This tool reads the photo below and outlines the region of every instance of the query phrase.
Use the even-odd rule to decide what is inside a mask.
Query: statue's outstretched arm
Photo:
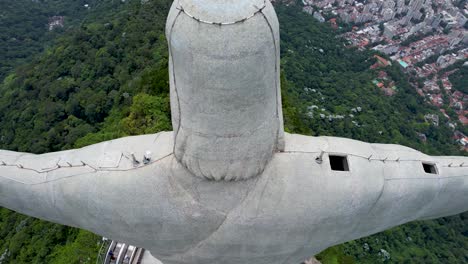
[[[267,167],[259,178],[245,182],[253,187],[246,196],[240,200],[240,204],[230,211],[222,225],[206,239],[184,254],[167,257],[158,255],[156,247],[152,252],[165,263],[204,263],[203,258],[211,259],[209,263],[236,263],[236,258],[241,255],[245,263],[296,263],[331,246],[373,234],[410,221],[454,215],[468,210],[468,157],[434,157],[406,147],[397,145],[373,144],[344,138],[326,137],[310,137],[285,133],[286,147],[284,152],[276,153]],[[219,252],[231,256],[235,261],[229,262],[219,256]],[[270,248],[275,248],[275,254],[267,253],[263,255],[257,252],[270,252]],[[210,181],[198,185],[198,190],[203,184],[210,185]],[[223,201],[221,193],[217,201]],[[232,250],[227,250],[227,243]],[[249,250],[241,251],[245,247]]]
[[[284,152],[276,154],[269,167],[265,170],[263,178],[257,183],[257,189],[251,193],[254,197],[245,201],[254,201],[252,211],[259,212],[276,221],[270,223],[259,218],[258,230],[268,225],[275,230],[277,237],[294,237],[294,242],[288,239],[291,249],[306,245],[301,252],[290,252],[295,257],[302,257],[319,252],[330,246],[370,235],[407,222],[449,216],[468,211],[468,157],[443,157],[429,156],[413,149],[398,145],[384,144],[371,144],[350,139],[330,137],[314,137],[286,134],[286,148]],[[289,259],[283,263],[293,263],[299,259]],[[287,226],[288,228],[274,228]],[[244,209],[242,213],[250,210]]]
[[[39,155],[0,151],[0,205],[22,213],[59,223],[84,228],[113,239],[127,242],[148,249],[165,263],[236,263],[239,256],[248,263],[256,263],[259,256],[273,263],[293,263],[333,245],[375,233],[413,220],[435,218],[459,213],[468,210],[468,157],[432,157],[406,147],[395,145],[372,144],[343,138],[313,137],[286,134],[286,147],[284,152],[276,153],[262,174],[255,178],[239,182],[211,181],[196,177],[182,166],[173,155],[173,132],[124,138],[75,150]],[[269,248],[280,248],[280,254],[273,259],[266,253]],[[218,252],[233,256],[234,262],[227,262]],[[250,250],[241,254],[234,249],[248,246]]]
[[[162,159],[166,158],[172,154],[172,133],[158,133],[160,134],[124,138],[101,143],[79,149],[39,155],[0,150],[0,205],[21,213],[51,221],[72,226],[86,227],[84,213],[94,209],[92,204],[103,197],[111,195],[119,196],[118,192],[123,180],[118,174],[134,174],[145,167],[154,165]],[[115,206],[109,203],[109,207]],[[157,169],[154,173],[158,173]]]
[[[405,146],[390,144],[373,144],[344,138],[328,137],[310,137],[288,134],[286,153],[300,157],[319,158],[316,162],[309,164],[310,175],[314,174],[317,179],[321,178],[329,183],[338,192],[346,193],[350,201],[360,192],[366,195],[362,196],[361,204],[367,200],[371,201],[372,206],[369,211],[369,216],[382,214],[382,222],[388,221],[394,225],[412,220],[436,218],[460,213],[468,210],[468,157],[446,156],[430,156]],[[348,180],[352,185],[341,188]],[[332,191],[329,195],[334,195]]]
[[[141,247],[155,249],[161,254],[169,254],[186,250],[213,232],[225,220],[225,213],[208,207],[198,202],[175,180],[174,175],[189,180],[195,178],[175,160],[173,153],[173,132],[162,132],[157,134],[123,138],[105,142],[74,150],[38,155],[5,151],[0,151],[0,205],[24,214],[62,224],[86,229],[114,240],[123,241]]]

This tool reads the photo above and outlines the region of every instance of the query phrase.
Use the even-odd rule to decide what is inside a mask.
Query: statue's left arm
[[[28,215],[59,223],[75,226],[73,222],[65,221],[62,216],[61,210],[55,206],[55,200],[54,195],[56,184],[61,180],[51,180],[50,174],[61,171],[66,175],[72,175],[76,173],[82,173],[86,172],[91,173],[86,167],[79,167],[75,163],[73,168],[59,168],[60,164],[59,157],[72,152],[60,152],[42,155],[38,155],[0,150],[0,206]]]
[[[38,155],[5,151],[0,151],[0,206],[31,216],[70,226],[79,227],[118,241],[124,241],[140,247],[155,249],[158,254],[171,254],[183,252],[215,231],[225,219],[225,213],[198,203],[172,176],[177,175],[190,181],[194,177],[175,160],[173,153],[173,132],[162,132],[157,134],[123,138],[105,142],[74,150]]]
[[[158,133],[160,134],[124,138],[101,143],[79,149],[38,155],[0,150],[0,205],[24,214],[71,226],[86,227],[83,222],[88,221],[84,214],[99,209],[92,205],[103,197],[124,196],[117,193],[124,180],[120,175],[131,175],[146,167],[154,164],[172,154],[172,133]],[[117,206],[110,201],[109,208]]]

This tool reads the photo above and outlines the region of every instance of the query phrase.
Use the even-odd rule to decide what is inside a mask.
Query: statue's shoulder
[[[170,155],[173,153],[173,132],[160,132],[156,134],[152,134],[126,137],[99,143],[82,148],[70,153],[74,158],[79,157],[84,160],[85,163],[92,164],[98,168],[107,168],[134,167],[138,165],[143,165]],[[122,160],[126,161],[128,162],[122,162]]]
[[[40,155],[0,150],[0,171],[2,176],[14,181],[26,184],[41,184],[62,179],[99,172],[114,171],[126,171],[141,168],[155,163],[173,154],[173,132],[161,132],[156,134],[126,137],[99,143],[77,149],[42,154]]]
[[[338,137],[322,136],[317,137],[286,133],[285,136],[286,147],[285,148],[285,152],[312,153],[316,153],[327,152],[325,153],[360,154],[365,155],[374,151],[371,144],[361,141]]]
[[[382,158],[388,157],[389,154],[393,154],[403,156],[409,156],[421,159],[428,156],[414,149],[405,146],[394,144],[388,144],[370,143],[346,138],[325,136],[316,137],[293,134],[286,133],[285,140],[286,143],[285,152],[321,153],[321,152],[347,155],[353,155],[365,157]]]

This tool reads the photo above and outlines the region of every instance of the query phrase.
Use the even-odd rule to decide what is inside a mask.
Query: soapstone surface
[[[372,234],[414,220],[429,219],[461,213],[468,210],[468,157],[432,157],[406,147],[395,145],[371,144],[343,138],[327,137],[310,137],[285,133],[285,150],[275,154],[260,176],[242,181],[212,181],[194,176],[174,157],[173,148],[173,132],[162,132],[157,134],[124,138],[98,144],[75,150],[37,155],[0,151],[0,159],[9,165],[0,167],[0,205],[28,215],[63,224],[83,228],[112,239],[147,249],[164,264],[241,263],[298,263],[330,246]],[[335,171],[330,168],[329,155],[347,156],[349,171]],[[152,151],[152,162],[135,166],[131,153],[141,161],[146,150]],[[421,162],[435,165],[439,174],[425,173]],[[51,160],[72,166],[52,166],[43,160]],[[315,162],[321,156],[322,163]]]
[[[152,256],[149,251],[145,251],[141,260],[140,264],[164,264],[157,259]]]
[[[166,264],[282,264],[297,263],[331,246],[379,232],[410,221],[454,215],[468,210],[468,157],[433,157],[403,146],[367,143],[338,137],[312,137],[284,133],[279,85],[279,31],[275,13],[270,3],[253,0],[181,0],[175,2],[169,15],[167,30],[170,52],[170,79],[172,119],[174,131],[117,139],[73,150],[38,155],[0,150],[0,205],[24,214],[62,224],[86,229],[109,238],[149,250],[153,256]],[[330,160],[338,156],[347,165],[345,170],[332,169]],[[156,261],[146,253],[146,262]],[[424,169],[424,163],[432,172]],[[242,21],[230,22],[243,17]]]
[[[166,32],[170,51],[170,77],[173,125],[175,133],[175,143],[174,152],[177,159],[196,176],[217,180],[240,180],[253,177],[261,173],[275,152],[284,146],[279,78],[279,33],[276,15],[270,2],[246,0],[239,1],[191,0],[175,1],[168,16]],[[245,20],[227,25],[220,25],[196,20],[191,14],[204,21],[213,21],[221,19],[226,22],[234,21],[242,16]]]

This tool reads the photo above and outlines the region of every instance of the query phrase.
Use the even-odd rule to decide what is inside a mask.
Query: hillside
[[[337,39],[333,31],[328,25],[320,24],[313,18],[292,7],[278,6],[277,10],[280,21],[282,42],[282,66],[287,80],[282,83],[289,102],[284,108],[295,110],[293,115],[286,116],[286,127],[293,131],[299,131],[313,135],[328,135],[349,137],[369,142],[396,143],[412,147],[430,154],[438,154],[467,155],[458,151],[451,139],[451,131],[442,126],[437,127],[425,121],[424,115],[430,113],[439,115],[436,109],[424,103],[409,84],[399,68],[393,67],[384,69],[399,88],[397,94],[391,97],[385,96],[383,92],[373,85],[372,81],[378,73],[368,68],[375,63],[371,53],[343,48],[343,42]],[[375,235],[331,248],[320,254],[317,258],[324,263],[462,263],[468,262],[468,212],[462,215],[430,221],[410,223]],[[416,132],[428,134],[426,143],[420,140]],[[440,116],[441,123],[447,121]],[[352,111],[357,108],[361,107],[361,111]],[[286,110],[287,115],[292,112]],[[322,119],[321,114],[327,116]]]
[[[164,36],[164,25],[170,2],[166,0],[139,1],[133,0],[101,15],[88,16],[79,27],[70,28],[47,49],[33,60],[14,69],[0,86],[0,148],[38,153],[73,148],[123,136],[170,130],[167,61],[167,48]],[[386,96],[371,83],[378,72],[368,69],[375,61],[373,54],[345,48],[343,43],[327,25],[318,23],[295,7],[277,6],[282,38],[283,102],[287,131],[306,134],[343,136],[371,142],[396,143],[419,149],[431,154],[460,154],[450,138],[451,132],[442,126],[437,127],[425,121],[424,116],[429,113],[438,114],[436,110],[424,104],[409,85],[405,77],[397,67],[384,69],[398,85],[398,92],[392,97]],[[388,263],[463,263],[468,261],[468,213],[463,215],[432,221],[411,223],[388,231],[329,249],[318,256],[324,263],[374,263],[382,261],[389,253]],[[99,238],[87,232],[36,220],[2,209],[0,213],[0,254],[4,252],[4,263],[93,263],[97,254]],[[427,142],[420,141],[416,132],[427,134]]]
[[[120,1],[114,2],[115,1],[81,0],[74,1],[62,0],[17,0],[13,1],[0,1],[0,48],[0,81],[15,67],[30,60],[31,57],[41,52],[49,46],[53,44],[53,40],[68,30],[79,25],[86,18],[94,20],[99,17],[106,16],[106,12],[113,12],[121,6]]]

